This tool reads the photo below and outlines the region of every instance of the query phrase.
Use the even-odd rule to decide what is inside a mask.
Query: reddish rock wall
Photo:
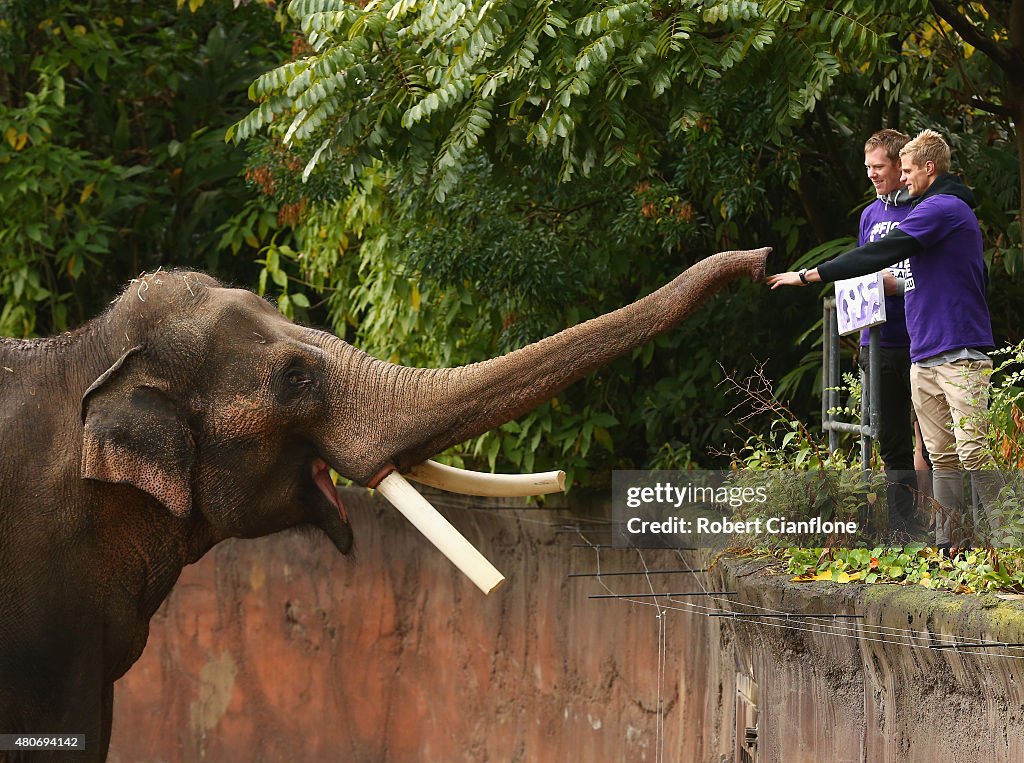
[[[184,572],[170,599],[154,618],[145,655],[117,685],[111,760],[115,763],[222,761],[349,761],[353,763],[491,761],[654,761],[659,741],[674,750],[687,730],[677,723],[659,723],[659,620],[651,607],[586,598],[603,590],[593,580],[566,578],[572,569],[593,570],[595,551],[571,548],[580,538],[555,532],[550,511],[448,511],[453,521],[509,578],[504,588],[486,598],[392,509],[352,490],[345,498],[358,540],[354,557],[342,557],[319,535],[293,533],[260,540],[226,542]],[[682,652],[664,652],[663,721],[678,713]],[[615,552],[604,552],[609,567],[616,566]]]
[[[928,648],[952,637],[1024,643],[1024,607],[987,597],[945,595],[911,587],[795,583],[760,572],[763,562],[719,561],[708,574],[651,576],[656,591],[737,591],[728,601],[682,596],[661,612],[650,604],[586,598],[608,591],[594,578],[568,578],[570,572],[680,568],[685,563],[676,553],[575,548],[581,537],[554,531],[566,514],[529,510],[447,511],[451,519],[510,579],[504,588],[486,598],[394,511],[358,490],[345,494],[358,541],[355,557],[341,557],[325,539],[310,533],[223,544],[189,569],[155,619],[144,656],[116,686],[112,763],[343,761],[347,763],[732,763],[971,761],[1010,763],[1024,759],[1024,650],[998,648],[960,652]],[[842,613],[863,615],[863,620],[772,622],[706,616],[721,607],[743,612]],[[643,577],[607,577],[606,586],[621,594],[651,590]],[[756,727],[757,743],[736,755],[747,725]],[[746,696],[757,711],[736,729],[737,709],[747,708]]]

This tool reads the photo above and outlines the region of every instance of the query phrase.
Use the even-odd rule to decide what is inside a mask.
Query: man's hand
[[[890,296],[898,293],[898,283],[897,279],[890,270],[882,270],[883,288],[884,296]]]
[[[791,271],[772,275],[766,279],[766,283],[773,289],[783,286],[801,286],[805,285],[801,280],[799,274]]]

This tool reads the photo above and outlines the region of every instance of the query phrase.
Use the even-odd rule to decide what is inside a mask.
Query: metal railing
[[[848,432],[860,435],[862,467],[865,471],[869,469],[873,440],[877,438],[879,413],[878,402],[880,394],[879,359],[879,326],[869,328],[868,364],[870,373],[861,372],[861,421],[857,425],[839,419],[841,377],[840,366],[840,341],[835,297],[827,297],[823,304],[823,360],[822,383],[822,430],[828,432],[830,452],[839,448],[839,432]]]

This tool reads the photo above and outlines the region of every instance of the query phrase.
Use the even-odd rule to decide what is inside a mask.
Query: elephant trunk
[[[488,431],[540,405],[589,372],[642,345],[678,324],[727,283],[748,274],[757,282],[764,279],[765,263],[770,247],[755,250],[721,252],[696,263],[671,282],[634,303],[571,328],[498,358],[453,369],[412,369],[370,360],[360,363],[362,380],[355,388],[367,394],[366,380],[375,377],[369,387],[385,402],[371,401],[370,405],[391,408],[391,416],[377,432],[378,443],[363,442],[359,473],[347,475],[367,485],[379,471],[392,466],[403,472],[451,446]]]

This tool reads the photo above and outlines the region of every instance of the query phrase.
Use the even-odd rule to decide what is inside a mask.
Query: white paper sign
[[[885,322],[886,318],[882,274],[875,274],[842,280],[835,282],[835,293],[839,335],[844,336]]]

